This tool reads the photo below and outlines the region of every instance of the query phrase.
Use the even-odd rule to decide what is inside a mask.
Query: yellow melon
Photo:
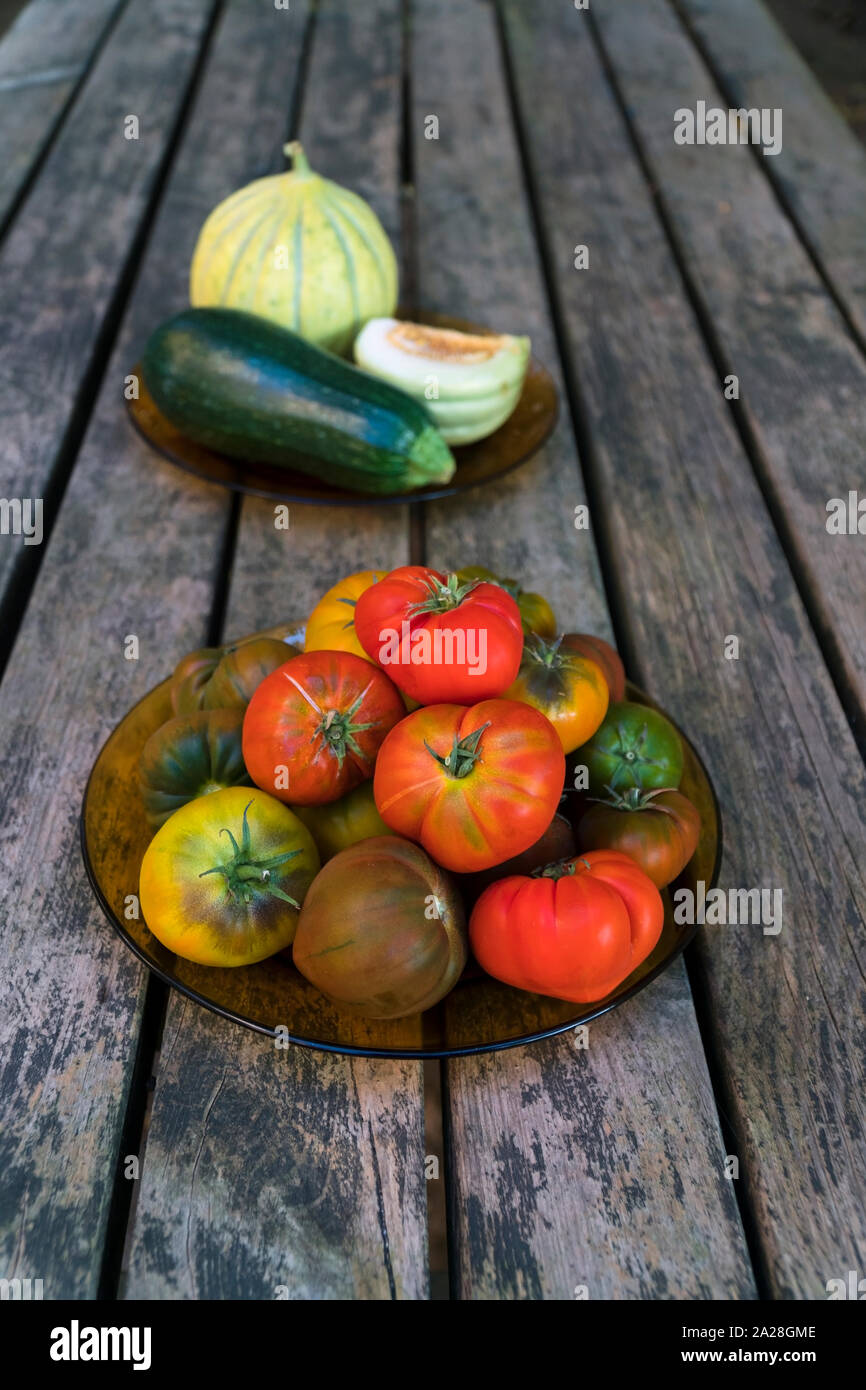
[[[245,310],[271,320],[328,350],[347,354],[358,332],[370,318],[392,315],[397,301],[397,265],[393,249],[377,216],[361,197],[313,172],[299,143],[284,147],[293,162],[292,171],[255,180],[216,206],[201,229],[193,257],[190,278],[190,303],[195,307],[224,307]]]

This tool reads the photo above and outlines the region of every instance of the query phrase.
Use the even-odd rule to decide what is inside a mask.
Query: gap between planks
[[[641,675],[641,665],[626,617],[627,601],[614,559],[615,548],[602,498],[603,491],[587,408],[582,400],[578,373],[556,287],[556,278],[540,211],[540,201],[501,4],[495,0],[496,31],[505,75],[510,114],[520,158],[526,194],[541,263],[547,300],[565,385],[568,410],[594,526],[600,568],[616,644],[628,671]],[[652,179],[593,17],[590,15],[592,38],[639,162],[650,196],[657,208],[689,300],[703,332],[703,318],[669,222]],[[708,1022],[708,1003],[703,987],[696,990],[693,951],[687,950],[683,958],[720,1127],[726,1138],[737,1132],[722,1103],[721,1064]],[[770,1297],[762,1252],[747,1192],[733,1186],[748,1252],[760,1298]],[[704,334],[707,348],[718,369],[714,344]]]
[[[22,622],[56,521],[123,319],[167,181],[198,89],[223,1],[216,0],[202,35],[202,42],[166,146],[155,171],[153,183],[96,338],[88,366],[81,379],[44,492],[43,509],[46,518],[42,545],[26,550],[10,575],[5,594],[0,597],[0,682]],[[115,26],[124,6],[119,6],[76,89],[77,94]],[[51,143],[52,147],[62,122],[58,121]],[[73,97],[64,109],[64,117],[72,104]]]
[[[773,523],[797,591],[836,692],[850,724],[862,759],[866,764],[866,718],[856,686],[847,673],[841,640],[821,617],[818,591],[811,583],[798,550],[794,520],[789,518],[772,478],[771,468],[743,402],[739,398],[728,401],[731,417]],[[588,9],[587,16],[590,33],[659,218],[707,352],[721,381],[734,373],[734,366],[697,284],[696,273],[689,269],[686,251],[661,187],[653,172],[651,162],[595,15]],[[857,351],[866,356],[866,344],[842,298],[825,270],[789,201],[768,169],[768,162],[751,143],[748,149],[783,217],[790,222],[798,241],[840,317]],[[680,0],[666,0],[685,35],[725,100],[732,101],[729,89],[707,49],[683,11]],[[592,461],[592,443],[587,439],[588,458]]]

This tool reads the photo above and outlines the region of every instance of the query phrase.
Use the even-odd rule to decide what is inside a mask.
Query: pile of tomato
[[[186,656],[171,677],[172,718],[150,737],[141,755],[138,780],[154,834],[141,866],[140,901],[149,930],[171,951],[207,966],[243,966],[281,953],[320,991],[347,1011],[375,1018],[399,1017],[432,1006],[454,986],[472,952],[483,971],[517,988],[578,1002],[602,1000],[651,953],[661,934],[664,912],[660,889],[681,873],[699,843],[700,814],[679,789],[684,753],[678,733],[660,713],[625,699],[625,673],[615,650],[597,636],[561,634],[547,600],[476,566],[452,574],[411,566],[351,575],[325,594],[306,622],[303,652],[286,646],[285,629]]]

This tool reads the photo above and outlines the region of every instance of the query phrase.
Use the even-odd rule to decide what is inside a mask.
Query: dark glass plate
[[[702,879],[708,888],[716,883],[721,853],[721,821],[715,794],[699,756],[683,734],[685,765],[681,788],[700,810],[703,830],[694,857],[675,884],[665,891],[665,922],[661,938],[651,956],[607,998],[584,1006],[527,993],[492,980],[472,961],[454,990],[435,1008],[423,1014],[390,1021],[361,1020],[345,1014],[322,997],[287,961],[277,956],[253,966],[221,969],[201,966],[172,955],[148,930],[143,919],[126,918],[124,908],[130,895],[137,895],[141,861],[152,834],[147,824],[136,781],[136,767],[143,742],[171,715],[168,681],[163,682],[133,707],[111,734],[96,760],[85,791],[80,823],[83,856],[92,887],[109,921],[130,949],[164,981],[207,1008],[246,1027],[273,1036],[283,1027],[293,1043],[326,1051],[384,1057],[436,1057],[497,1050],[542,1039],[590,1021],[625,1002],[670,966],[695,934],[696,926],[674,924],[670,893],[677,887],[692,888]],[[630,683],[627,696],[658,709],[657,704]],[[273,634],[298,639],[303,628],[272,630]]]
[[[321,482],[311,475],[271,465],[239,461],[195,443],[176,430],[158,408],[144,385],[139,364],[131,370],[139,381],[139,399],[126,402],[133,424],[145,440],[169,460],[199,477],[237,491],[286,502],[329,505],[375,505],[430,500],[461,493],[481,484],[494,481],[529,461],[550,436],[558,417],[558,393],[551,375],[535,358],[531,358],[523,392],[513,414],[495,433],[471,445],[453,448],[457,469],[450,483],[382,496],[344,490]],[[414,315],[415,321],[482,334],[491,331],[453,317],[424,312]]]

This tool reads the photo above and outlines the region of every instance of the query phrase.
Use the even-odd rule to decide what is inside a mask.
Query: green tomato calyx
[[[577,860],[572,857],[558,860],[532,870],[529,876],[535,878],[549,878],[555,880],[568,876],[572,876],[576,873]],[[591,867],[586,863],[587,868]]]
[[[424,613],[443,612],[452,610],[460,606],[466,597],[483,581],[472,579],[460,585],[457,573],[448,573],[445,584],[434,575],[430,575],[422,581],[428,592],[428,597],[411,606],[408,611],[408,618]]]
[[[272,871],[296,856],[301,850],[293,850],[265,859],[255,860],[252,855],[251,834],[247,814],[252,801],[244,808],[241,842],[239,846],[231,830],[224,826],[220,833],[228,836],[233,848],[233,857],[227,864],[217,865],[201,873],[199,878],[217,873],[224,876],[227,888],[232,897],[239,898],[247,904],[251,903],[259,893],[279,898],[297,910],[301,905],[272,881]]]
[[[352,616],[343,626],[343,630],[346,631],[352,629],[354,625],[354,610],[357,605],[357,600],[346,597],[341,597],[337,601],[350,607],[353,611]]]
[[[603,750],[607,756],[620,759],[624,766],[622,770],[627,776],[634,778],[638,786],[645,769],[660,768],[664,765],[662,761],[649,755],[645,749],[650,732],[646,723],[638,729],[631,732],[622,724],[616,724],[618,743]],[[618,781],[618,771],[615,771],[611,783]]]
[[[368,761],[355,738],[356,734],[374,727],[374,722],[357,723],[353,721],[367,693],[366,688],[346,712],[330,709],[323,713],[323,717],[313,734],[311,743],[321,738],[325,746],[337,759],[340,770],[349,751],[361,762]]]
[[[645,791],[635,785],[622,792],[607,784],[604,789],[610,794],[607,798],[595,797],[588,800],[622,811],[637,812],[651,809],[673,815],[669,808],[655,804],[655,799],[666,793],[677,790],[674,786]]]
[[[481,756],[480,743],[481,736],[489,726],[491,721],[487,721],[484,725],[459,741],[455,733],[450,753],[443,756],[436,752],[425,739],[425,748],[450,777],[463,778],[470,773]]]
[[[524,659],[551,668],[558,667],[564,663],[564,659],[559,650],[564,635],[558,636],[550,642],[537,634],[527,635],[524,645]]]

